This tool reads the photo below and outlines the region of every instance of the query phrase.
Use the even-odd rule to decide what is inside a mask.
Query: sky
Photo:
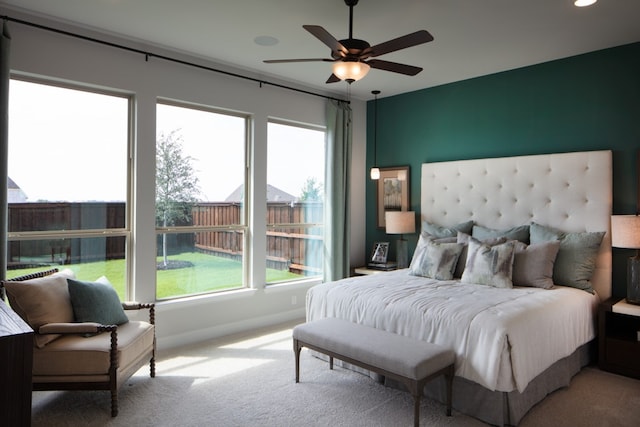
[[[10,87],[9,128],[9,175],[24,192],[30,201],[44,200],[49,201],[121,201],[126,199],[126,188],[128,99],[13,80]],[[242,118],[204,111],[158,104],[157,135],[178,129],[182,137],[184,154],[190,156],[199,179],[202,201],[223,201],[243,182],[245,124]],[[270,123],[268,133],[268,183],[297,197],[308,177],[314,177],[322,184],[324,175],[324,132],[299,127]]]

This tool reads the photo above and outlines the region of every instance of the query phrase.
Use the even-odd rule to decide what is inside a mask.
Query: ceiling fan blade
[[[385,42],[379,44],[372,47],[366,51],[368,57],[374,57],[421,44],[434,40],[433,36],[425,30],[420,30],[413,33]]]
[[[414,66],[376,59],[373,59],[365,62],[373,68],[407,75],[412,76],[416,75],[424,69]]]
[[[305,59],[283,59],[269,60],[265,60],[262,62],[267,63],[281,63],[302,62],[334,62],[336,61],[332,59],[322,58],[309,58]]]
[[[309,32],[321,41],[330,48],[332,52],[336,52],[341,53],[344,57],[349,51],[334,37],[322,27],[317,25],[303,25],[303,28]]]
[[[339,77],[338,77],[334,74],[332,74],[328,79],[326,82],[327,84],[329,83],[333,83],[341,81]]]

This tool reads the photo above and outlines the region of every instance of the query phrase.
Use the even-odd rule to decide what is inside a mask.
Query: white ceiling
[[[429,31],[436,39],[432,42],[385,55],[381,59],[422,67],[424,71],[413,77],[372,69],[364,79],[351,85],[351,97],[365,100],[372,99],[371,90],[379,89],[383,97],[512,69],[601,49],[640,41],[640,0],[599,0],[595,5],[585,8],[574,7],[573,0],[361,0],[354,10],[353,37],[363,39],[374,45],[422,29]],[[331,73],[331,64],[322,62],[285,64],[263,64],[263,59],[330,57],[330,49],[302,28],[303,24],[320,25],[338,39],[348,38],[348,9],[343,0],[2,0],[0,4],[0,13],[11,16],[11,10],[25,11],[89,28],[188,53],[255,72],[267,81],[271,77],[303,84],[319,91],[329,91],[344,97],[347,93],[347,83],[341,82],[328,85],[324,83]],[[280,40],[276,46],[258,46],[253,39],[259,36],[271,36]]]

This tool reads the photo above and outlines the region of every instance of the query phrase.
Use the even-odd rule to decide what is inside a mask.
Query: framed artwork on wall
[[[385,218],[385,212],[390,211],[408,211],[410,202],[409,197],[409,186],[410,182],[409,166],[380,168],[380,177],[377,181],[376,196],[376,215],[377,227],[380,229],[386,229]]]

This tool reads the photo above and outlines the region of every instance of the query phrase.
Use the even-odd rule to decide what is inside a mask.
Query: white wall
[[[11,69],[16,74],[50,78],[130,93],[135,99],[134,174],[132,193],[136,203],[133,218],[133,254],[136,261],[131,275],[135,288],[135,298],[140,301],[153,301],[155,296],[155,260],[154,203],[155,163],[155,110],[157,97],[169,98],[248,113],[252,117],[255,145],[252,183],[259,188],[266,186],[266,149],[267,119],[273,117],[324,126],[325,99],[267,85],[260,87],[258,83],[153,58],[145,61],[145,56],[10,22],[11,46]],[[157,327],[158,347],[162,349],[304,317],[305,294],[312,283],[264,287],[264,264],[266,244],[259,244],[255,247],[250,289],[157,303]],[[363,101],[352,101],[353,117],[352,228],[351,265],[361,265],[365,258],[365,189],[366,107]],[[174,52],[162,51],[155,47],[145,47],[133,41],[126,41],[3,9],[8,16],[84,34],[148,51],[221,69],[226,67]],[[257,218],[265,218],[264,194],[256,192],[254,203]],[[251,232],[258,236],[266,234],[265,221],[258,219]]]

